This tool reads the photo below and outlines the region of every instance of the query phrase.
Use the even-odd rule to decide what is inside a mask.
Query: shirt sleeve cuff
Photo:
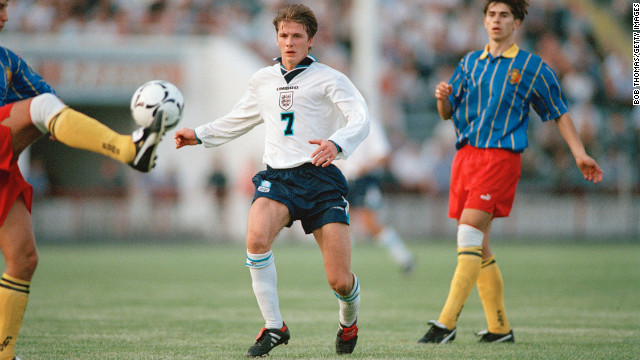
[[[338,151],[338,153],[341,153],[342,152],[342,148],[334,141],[332,140],[328,140],[331,141],[335,145]]]

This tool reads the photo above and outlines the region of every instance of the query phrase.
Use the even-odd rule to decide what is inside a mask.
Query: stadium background
[[[3,31],[1,43],[20,54],[53,85],[66,103],[95,117],[122,133],[134,130],[128,108],[130,96],[137,86],[156,77],[172,81],[183,90],[187,103],[182,126],[193,127],[226,113],[244,91],[248,77],[278,54],[270,21],[283,0],[73,1],[33,0],[9,2],[9,21]],[[576,239],[638,239],[640,234],[640,107],[631,107],[631,2],[627,0],[533,0],[529,15],[521,28],[519,46],[540,54],[558,73],[583,142],[604,169],[605,181],[597,186],[583,182],[568,150],[552,124],[542,124],[534,113],[530,123],[531,146],[523,155],[523,173],[512,217],[494,223],[495,236],[527,238],[543,236]],[[385,178],[386,203],[384,215],[405,236],[415,238],[449,236],[455,232],[455,222],[446,219],[449,166],[455,149],[451,124],[438,119],[432,90],[438,81],[447,79],[464,52],[483,47],[486,41],[479,2],[463,0],[304,1],[318,14],[320,26],[312,54],[351,76],[369,100],[373,112],[385,124],[394,150]],[[110,160],[71,149],[43,139],[34,144],[21,165],[36,190],[34,225],[38,241],[86,241],[97,238],[144,239],[241,240],[250,196],[250,176],[261,167],[261,128],[217,149],[173,150],[172,133],[168,133],[159,151],[159,166],[149,175],[138,174]],[[225,191],[228,195],[223,202],[215,195]]]

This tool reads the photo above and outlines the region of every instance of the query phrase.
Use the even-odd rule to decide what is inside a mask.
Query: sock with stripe
[[[277,273],[272,250],[264,254],[252,254],[247,251],[246,262],[246,266],[249,267],[252,280],[252,285],[254,293],[265,322],[265,328],[270,329],[276,328],[279,329],[283,327],[283,320],[279,308],[279,301],[277,293]]]
[[[458,228],[458,247],[457,266],[452,279],[448,296],[438,320],[449,329],[455,328],[456,322],[469,295],[475,285],[480,272],[482,257],[481,247],[484,234],[479,230],[467,225],[460,225]]]
[[[13,359],[15,346],[22,323],[28,299],[30,282],[18,279],[4,273],[0,281],[0,359]]]
[[[478,292],[484,309],[488,327],[488,332],[496,334],[507,334],[511,329],[507,317],[503,297],[503,279],[500,271],[494,256],[482,261],[482,267],[477,282]]]
[[[341,324],[347,327],[351,326],[356,322],[360,303],[360,290],[359,281],[355,274],[353,274],[353,287],[350,293],[345,296],[341,296],[335,292],[334,293],[337,298],[338,298],[340,310],[339,311],[339,320]]]

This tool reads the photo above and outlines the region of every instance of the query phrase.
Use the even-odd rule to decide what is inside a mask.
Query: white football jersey
[[[336,159],[346,159],[367,136],[369,132],[369,117],[367,105],[362,95],[346,76],[328,66],[317,62],[310,56],[299,67],[288,73],[289,84],[281,71],[281,63],[261,69],[252,76],[246,92],[229,114],[194,129],[196,134],[206,147],[218,146],[242,135],[264,122],[266,127],[265,146],[263,162],[273,168],[279,169],[292,168],[312,161],[311,155],[318,145],[308,143],[309,140],[327,139],[336,143],[342,150]]]
[[[335,163],[341,170],[347,180],[354,180],[373,171],[380,169],[382,162],[391,152],[391,147],[382,124],[375,118],[370,118],[370,131],[368,137],[364,140],[347,160],[341,160]]]

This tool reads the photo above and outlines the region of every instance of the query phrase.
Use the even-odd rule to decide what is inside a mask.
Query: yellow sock
[[[451,284],[449,294],[441,313],[438,321],[445,325],[449,329],[454,329],[457,319],[471,291],[476,283],[480,270],[482,259],[481,247],[466,247],[464,248],[458,248],[458,262]]]
[[[14,350],[19,331],[21,327],[23,318],[27,303],[29,291],[29,282],[12,277],[4,273],[0,282],[0,360],[10,360],[14,358]]]
[[[107,156],[126,164],[133,161],[136,152],[134,143],[129,135],[121,135],[98,121],[86,115],[67,107],[58,114],[52,118],[48,125],[49,130],[54,137],[62,143],[71,147],[90,151]]]
[[[478,292],[483,305],[488,326],[488,331],[497,334],[507,334],[511,329],[507,317],[503,297],[503,280],[498,266],[495,261],[495,257],[493,257],[483,260],[482,267],[477,282]]]

